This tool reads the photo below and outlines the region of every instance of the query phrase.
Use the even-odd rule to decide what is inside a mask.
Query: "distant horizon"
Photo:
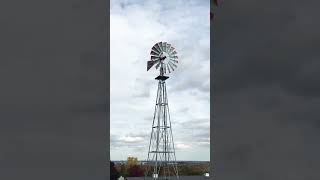
[[[178,162],[188,161],[195,162],[210,162],[210,160],[175,160]],[[110,158],[110,161],[127,161],[127,159],[125,160],[111,160]],[[138,158],[138,162],[141,161],[148,161],[146,160],[139,160]]]

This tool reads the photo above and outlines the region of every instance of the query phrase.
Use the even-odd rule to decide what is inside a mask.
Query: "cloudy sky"
[[[150,49],[156,42],[163,41],[171,43],[177,50],[179,57],[179,65],[167,81],[167,86],[173,132],[176,149],[177,160],[210,160],[210,133],[209,129],[210,125],[210,40],[209,0],[195,0],[189,1],[181,0],[173,1],[149,0],[140,1],[112,0],[111,4],[110,17],[110,55],[111,59],[110,80],[110,120],[111,160],[124,160],[130,155],[135,156],[142,160],[146,159],[149,139],[156,96],[157,81],[153,79],[160,73],[154,69],[148,72],[146,70],[146,63],[149,58]]]

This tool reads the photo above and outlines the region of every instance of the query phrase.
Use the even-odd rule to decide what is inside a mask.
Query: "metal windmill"
[[[151,50],[151,60],[147,62],[147,71],[155,65],[155,68],[160,70],[160,75],[155,78],[158,82],[158,86],[155,109],[153,118],[152,129],[149,145],[148,156],[147,160],[148,168],[145,174],[146,175],[145,179],[179,179],[178,170],[176,162],[175,150],[172,132],[168,102],[165,80],[170,77],[164,75],[173,72],[176,67],[177,69],[178,58],[177,53],[174,47],[169,44],[165,42],[159,42],[154,45]]]

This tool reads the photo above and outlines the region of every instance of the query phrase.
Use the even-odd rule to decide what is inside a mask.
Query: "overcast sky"
[[[165,41],[172,44],[177,50],[179,58],[178,68],[172,73],[167,81],[167,86],[173,132],[176,149],[177,160],[210,160],[210,154],[210,133],[209,129],[210,125],[210,39],[209,0],[197,0],[187,1],[183,0],[171,1],[151,0],[137,1],[115,0],[111,2],[110,24],[111,72],[110,82],[111,86],[110,93],[110,115],[111,127],[110,131],[111,147],[111,160],[124,160],[130,155],[135,156],[142,160],[146,159],[148,144],[152,123],[152,119],[155,103],[157,82],[155,78],[159,72],[154,68],[147,72],[146,67],[151,48],[156,42]]]

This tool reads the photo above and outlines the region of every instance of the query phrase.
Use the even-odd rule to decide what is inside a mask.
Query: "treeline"
[[[113,163],[113,169],[111,166],[111,170],[115,172],[112,174],[117,174],[117,177],[141,177],[145,176],[145,172],[149,176],[151,176],[152,171],[152,167],[150,166],[136,164],[134,165],[121,164],[115,165]],[[179,175],[182,176],[200,176],[209,171],[209,164],[196,164],[192,165],[188,164],[179,164],[178,167]],[[172,172],[170,172],[170,174],[175,174]],[[162,173],[161,171],[160,174]]]
[[[143,177],[144,175],[144,171],[143,166],[137,165],[130,165],[130,166],[125,164],[121,164],[121,165],[116,166],[116,168],[120,174],[121,176],[126,177]]]
[[[178,166],[179,172],[179,174],[183,176],[200,176],[209,171],[209,165],[180,165]]]

